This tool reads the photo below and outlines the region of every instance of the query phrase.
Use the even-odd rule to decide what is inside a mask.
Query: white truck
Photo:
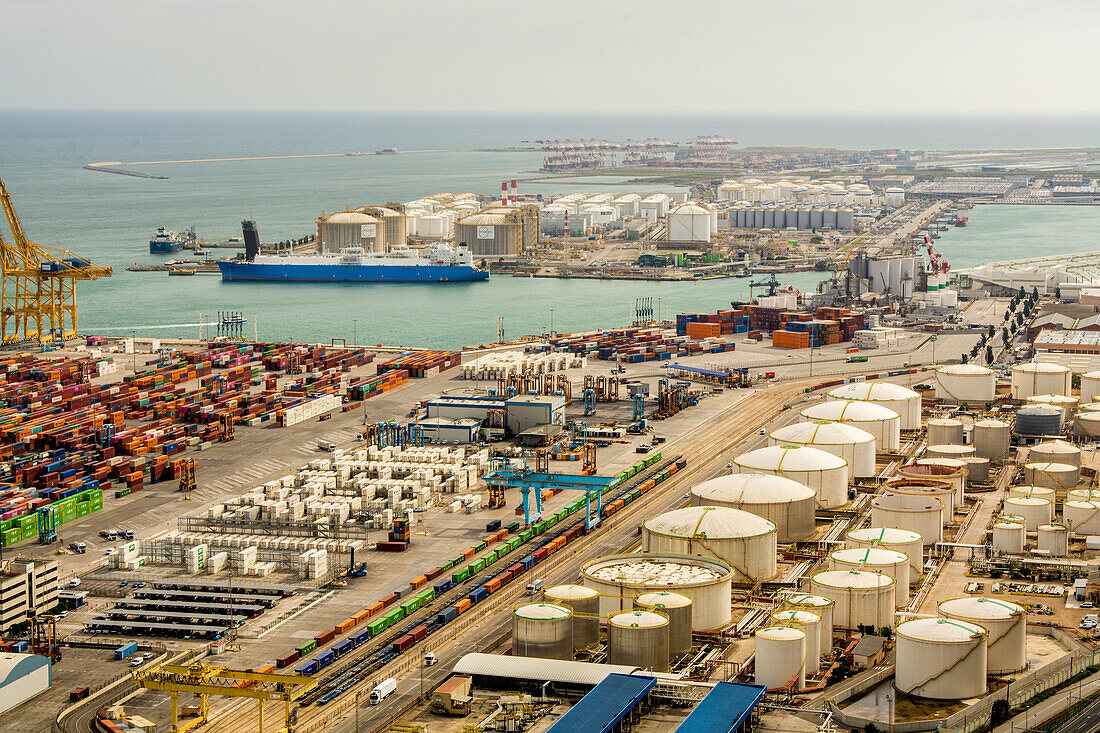
[[[369,700],[371,705],[377,705],[396,690],[396,678],[387,678],[372,689],[370,693]]]

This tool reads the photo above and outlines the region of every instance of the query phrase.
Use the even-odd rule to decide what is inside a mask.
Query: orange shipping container
[[[422,575],[415,578],[409,583],[413,589],[417,589],[424,585],[427,581],[427,577]]]
[[[721,323],[696,322],[687,323],[686,334],[689,338],[698,339],[721,336]]]
[[[471,602],[469,598],[464,598],[454,604],[459,614],[463,613],[470,608]]]

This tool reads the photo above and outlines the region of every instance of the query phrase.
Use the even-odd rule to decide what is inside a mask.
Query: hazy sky
[[[1093,0],[751,0],[656,1],[652,0],[450,0],[0,0],[0,108],[421,110],[694,111],[1055,112],[1100,112],[1100,91],[1095,80],[1100,56],[1100,2]]]

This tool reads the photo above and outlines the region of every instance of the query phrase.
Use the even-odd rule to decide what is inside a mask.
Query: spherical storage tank
[[[799,593],[783,599],[786,606],[790,608],[810,611],[820,619],[819,658],[824,658],[832,651],[833,611],[836,603],[832,599],[823,596]]]
[[[569,660],[573,659],[572,612],[569,608],[547,603],[524,605],[514,609],[512,619],[512,654],[516,656]]]
[[[668,213],[668,240],[674,242],[710,242],[712,234],[711,216],[708,210],[696,204],[688,203],[677,207]]]
[[[1026,535],[1026,529],[1023,522],[1001,520],[994,523],[992,530],[992,543],[994,550],[1004,553],[1018,554],[1023,552]]]
[[[1051,523],[1053,512],[1053,505],[1049,500],[1040,498],[1020,497],[1007,497],[1004,502],[1005,511],[1013,515],[1023,517],[1027,531],[1036,531],[1039,525]]]
[[[800,411],[802,417],[812,420],[824,420],[851,424],[875,436],[877,451],[890,452],[900,449],[901,418],[897,412],[883,405],[869,402],[840,400],[819,402]]]
[[[1037,549],[1049,557],[1064,557],[1068,555],[1069,535],[1067,526],[1059,524],[1040,524],[1037,530]]]
[[[742,473],[722,476],[702,483],[691,489],[690,502],[693,506],[713,506],[728,507],[748,512],[774,523],[777,528],[777,542],[784,543],[807,538],[813,534],[815,527],[815,492],[811,488],[783,476],[755,473]]]
[[[1024,467],[1024,480],[1032,485],[1052,488],[1058,490],[1068,490],[1075,489],[1079,481],[1080,475],[1080,468],[1071,464],[1043,462],[1044,463],[1027,463]]]
[[[1037,362],[1030,362],[1013,366],[1011,374],[1011,397],[1020,401],[1032,396],[1046,394],[1071,395],[1071,370],[1063,365]]]
[[[991,460],[1003,460],[1008,454],[1011,436],[1011,430],[1009,424],[999,420],[988,419],[975,422],[973,429],[973,441],[976,455]]]
[[[942,533],[944,522],[944,506],[941,500],[910,495],[888,493],[872,498],[871,525],[878,527],[893,527],[910,530],[921,535],[926,547],[942,540]]]
[[[1069,499],[1063,505],[1063,521],[1076,535],[1100,535],[1100,500]]]
[[[821,664],[820,654],[821,618],[809,611],[796,609],[789,609],[775,612],[771,614],[771,622],[777,626],[786,626],[802,630],[806,636],[806,668],[811,673],[817,670]]]
[[[522,253],[522,224],[518,221],[511,221],[506,213],[477,213],[462,218],[455,223],[455,242],[465,242],[469,247],[471,254],[476,257],[491,256],[514,256]]]
[[[905,553],[883,548],[869,547],[865,548],[848,548],[832,551],[829,556],[829,570],[858,570],[883,574],[895,580],[895,605],[900,608],[905,605],[909,596],[910,572],[910,559]]]
[[[968,364],[942,366],[936,370],[935,397],[956,402],[988,402],[994,400],[996,375],[992,370],[983,366]]]
[[[926,421],[927,441],[930,446],[949,445],[962,445],[964,440],[964,427],[962,422],[951,418],[933,418]]]
[[[1049,405],[1039,404],[1037,405],[1028,405],[1019,409],[1016,414],[1016,432],[1024,436],[1058,436],[1061,432],[1064,415],[1063,409]]]
[[[888,407],[900,415],[900,429],[905,430],[914,430],[920,428],[921,398],[918,393],[903,386],[891,383],[870,380],[861,382],[854,382],[836,387],[828,392],[827,399],[834,400],[865,401]]]
[[[769,445],[796,445],[809,446],[823,450],[844,459],[848,464],[850,477],[872,477],[876,475],[875,464],[876,452],[874,435],[852,425],[836,422],[802,422],[778,428],[769,435]]]
[[[634,600],[635,610],[650,611],[664,615],[669,619],[669,651],[673,658],[690,652],[692,647],[692,599],[678,593],[660,591],[642,594]]]
[[[608,663],[633,666],[657,672],[667,672],[669,667],[669,620],[665,615],[647,611],[631,611],[612,615],[608,622]]]
[[[344,211],[321,217],[316,220],[318,246],[322,252],[339,252],[342,248],[361,247],[367,252],[382,251],[384,242],[383,224],[379,219],[360,212]]]
[[[714,506],[692,506],[668,512],[642,522],[642,548],[645,553],[673,553],[711,557],[724,561],[733,569],[733,582],[750,583],[771,579],[776,574],[777,526],[766,519],[741,510]]]
[[[896,655],[895,686],[902,692],[922,698],[951,700],[983,696],[986,691],[987,659],[987,631],[982,627],[969,622],[951,619],[922,618],[899,624],[896,634]]]
[[[845,546],[857,548],[874,547],[881,547],[904,553],[909,557],[910,565],[910,581],[915,582],[920,579],[923,572],[923,555],[924,541],[920,533],[905,529],[884,527],[868,527],[848,531],[845,536]]]
[[[992,675],[1007,674],[1021,670],[1027,666],[1026,645],[1026,610],[1017,604],[1007,601],[982,597],[962,597],[941,602],[938,607],[940,614],[946,617],[978,625],[987,630],[987,674]]]
[[[598,643],[600,638],[599,595],[594,589],[575,584],[552,586],[543,590],[543,598],[547,603],[572,609],[573,644],[576,649],[583,649]]]
[[[834,627],[856,628],[860,625],[872,625],[876,627],[892,627],[895,604],[895,582],[891,577],[877,573],[854,570],[834,570],[816,574],[811,577],[811,589],[814,594],[832,599],[835,603],[833,618]]]
[[[810,487],[816,491],[818,505],[825,508],[842,507],[847,501],[849,471],[847,462],[835,455],[814,447],[769,446],[746,453],[733,459],[734,469],[739,473],[762,473],[782,476]]]
[[[634,597],[653,591],[672,591],[688,597],[692,600],[692,622],[694,631],[709,631],[727,626],[731,618],[731,582],[733,574],[728,564],[718,560],[684,555],[634,553],[597,558],[584,564],[581,571],[585,586],[596,589],[600,595],[600,615],[609,615],[632,608]]]
[[[760,628],[755,634],[755,673],[754,682],[769,689],[781,688],[786,685],[791,678],[797,676],[797,690],[805,687],[807,647],[809,643],[805,632],[800,629],[782,626]]]
[[[1040,443],[1031,447],[1026,459],[1030,463],[1042,463],[1047,462],[1052,463],[1069,464],[1079,468],[1081,464],[1081,449],[1063,440],[1054,440]]]

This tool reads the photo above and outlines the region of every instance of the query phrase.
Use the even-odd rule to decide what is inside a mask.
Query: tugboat
[[[151,254],[175,253],[195,244],[196,236],[193,226],[182,234],[169,230],[164,227],[159,227],[149,241],[149,250]]]

